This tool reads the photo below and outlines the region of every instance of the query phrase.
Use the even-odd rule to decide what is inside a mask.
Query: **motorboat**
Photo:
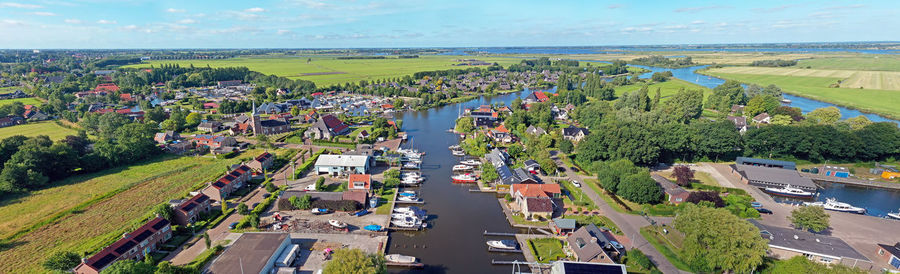
[[[417,195],[415,191],[403,191],[398,194],[401,196],[408,196],[415,197]]]
[[[887,216],[894,219],[900,220],[900,210],[897,211],[899,212],[891,212],[887,213]]]
[[[461,146],[459,145],[452,145],[448,147],[448,149],[453,150],[457,150],[461,149]]]
[[[416,262],[417,261],[416,257],[398,254],[387,254],[389,255],[385,255],[385,260],[392,263],[408,264],[412,264]]]
[[[419,164],[421,163],[411,162],[407,162],[403,164],[403,168],[410,169],[419,169]]]
[[[405,217],[395,218],[392,217],[391,224],[392,224],[398,227],[406,228],[410,228],[423,227],[423,223],[421,219],[415,217],[403,216]]]
[[[464,165],[473,166],[480,166],[483,164],[479,161],[474,159],[468,159],[470,160],[465,160],[460,162],[460,164]]]
[[[347,227],[347,224],[339,221],[337,220],[332,219],[327,222],[330,224],[330,225],[336,228],[342,229]]]
[[[466,155],[464,151],[460,150],[453,150],[451,154],[454,156],[464,156]]]
[[[376,231],[374,232],[382,231],[383,229],[383,227],[379,225],[374,225],[368,225],[363,227],[364,230],[371,231]]]
[[[823,209],[841,212],[846,212],[851,213],[862,214],[866,213],[866,208],[856,207],[844,202],[840,202],[833,198],[827,198],[825,202],[804,202],[803,204],[806,206],[821,206],[825,208]]]
[[[410,202],[419,202],[420,200],[420,199],[414,196],[400,196],[396,199],[399,201]]]
[[[412,212],[405,212],[401,213],[392,213],[391,216],[392,219],[403,219],[408,217],[413,218],[420,219],[418,220],[424,219],[425,215],[420,215],[416,213]]]
[[[311,208],[311,213],[318,215],[325,214],[331,212],[327,209],[323,208],[313,208],[312,210]]]
[[[813,192],[805,191],[801,189],[790,186],[792,185],[787,185],[783,188],[776,188],[768,187],[764,188],[764,191],[770,194],[774,195],[790,197],[805,198],[809,198],[814,196],[816,194]]]
[[[486,244],[490,247],[496,248],[499,249],[517,249],[518,245],[516,241],[512,240],[490,240],[492,241],[487,241]]]
[[[469,171],[473,169],[473,167],[468,165],[454,165],[452,168],[453,171]]]
[[[414,206],[411,206],[407,207],[395,207],[393,211],[396,212],[415,212],[424,211],[419,208],[419,207]]]
[[[466,173],[468,174],[462,174],[451,176],[451,180],[452,179],[454,183],[472,183],[476,182],[477,178],[476,176]]]

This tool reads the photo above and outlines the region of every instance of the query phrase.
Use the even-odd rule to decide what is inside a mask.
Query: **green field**
[[[24,90],[24,88],[19,86],[11,86],[9,87],[0,87],[0,94],[4,94],[11,93],[17,90]]]
[[[661,83],[655,82],[649,85],[649,95],[652,99],[655,95],[656,88],[660,88],[661,101],[665,101],[669,97],[675,94],[683,88],[687,90],[693,89],[694,90],[702,90],[705,97],[711,94],[711,89],[698,85],[680,79],[672,78],[670,80]],[[624,94],[626,92],[631,92],[639,90],[644,84],[634,84],[616,87],[615,90],[617,96]]]
[[[841,78],[797,76],[752,74],[739,74],[723,73],[717,70],[710,70],[705,73],[718,77],[762,85],[774,84],[780,87],[784,92],[826,102],[854,108],[895,118],[900,118],[900,91],[850,88],[828,88],[832,84]]]
[[[889,71],[900,71],[900,56],[894,56],[881,54],[873,57],[854,57],[832,58],[815,58],[799,60],[796,67],[804,68],[809,67],[813,69],[828,69],[851,70]]]
[[[61,126],[52,121],[44,121],[42,122],[30,123],[8,127],[0,128],[0,139],[4,139],[14,135],[22,135],[31,137],[32,136],[45,135],[49,136],[51,140],[59,140],[64,138],[69,135],[76,135],[78,131],[67,128]]]
[[[10,249],[0,252],[0,261],[8,262],[0,267],[0,273],[33,273],[42,271],[40,264],[47,255],[57,251],[68,250],[78,253],[95,252],[137,226],[144,217],[148,217],[153,206],[184,195],[196,187],[221,175],[227,165],[239,162],[241,157],[223,160],[207,157],[179,157],[164,155],[153,160],[128,166],[70,178],[57,183],[53,187],[37,191],[25,197],[8,197],[0,203],[0,227],[4,239],[9,239],[9,235],[16,235],[7,244]],[[248,151],[241,156],[254,155],[260,151]]]
[[[42,104],[42,101],[39,100],[33,97],[28,97],[26,98],[22,98],[10,99],[0,100],[0,106],[14,103],[15,102],[20,102],[25,105],[38,105],[38,106]]]
[[[784,76],[796,76],[809,77],[832,78],[842,80],[839,87],[846,88],[858,88],[882,90],[900,90],[900,72],[880,71],[829,70],[823,69],[772,68],[765,67],[727,67],[709,70],[712,73],[735,74],[771,75]],[[833,83],[837,83],[836,79]]]
[[[476,59],[488,62],[496,62],[504,66],[518,62],[522,59],[498,57],[448,56],[442,55],[424,55],[419,58],[399,59],[388,57],[388,59],[363,59],[339,60],[334,56],[321,56],[279,57],[266,56],[233,58],[221,60],[164,60],[152,61],[126,67],[146,68],[163,64],[178,64],[182,66],[188,66],[192,64],[196,67],[208,66],[215,67],[231,67],[242,66],[266,74],[272,74],[293,79],[301,79],[313,81],[319,86],[366,80],[376,80],[388,78],[400,77],[422,71],[470,68],[466,66],[453,66],[457,59]],[[313,59],[308,64],[307,59]]]

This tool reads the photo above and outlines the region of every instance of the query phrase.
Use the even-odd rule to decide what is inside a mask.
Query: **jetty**
[[[422,263],[404,263],[390,262],[386,262],[384,263],[388,266],[399,267],[416,268],[420,268],[424,267],[424,264]]]
[[[516,235],[515,233],[511,233],[495,232],[488,232],[486,229],[483,233],[484,236],[500,236],[515,237]]]
[[[490,252],[512,253],[521,253],[524,252],[520,249],[503,249],[491,247],[489,247],[488,250]]]
[[[808,178],[814,181],[828,182],[833,183],[838,183],[857,186],[866,187],[900,190],[900,184],[896,183],[885,182],[877,181],[863,180],[851,178],[845,178],[829,176],[822,175],[803,172],[799,172],[801,176]]]

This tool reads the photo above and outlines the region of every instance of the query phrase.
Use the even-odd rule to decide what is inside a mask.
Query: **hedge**
[[[342,200],[338,201],[328,200],[317,200],[312,202],[312,207],[317,208],[324,208],[336,211],[357,211],[360,207],[360,203],[356,201],[350,200]]]
[[[295,175],[299,176],[303,172],[304,172],[313,166],[319,156],[325,152],[325,149],[322,149],[317,152],[313,154],[313,156],[308,159],[295,171]]]
[[[190,263],[187,266],[195,270],[199,271],[210,261],[218,254],[224,249],[221,245],[216,245],[211,248],[204,251]]]

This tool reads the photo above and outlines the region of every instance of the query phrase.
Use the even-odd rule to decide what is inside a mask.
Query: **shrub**
[[[643,253],[638,249],[632,249],[627,253],[626,258],[626,262],[632,262],[644,269],[650,269],[654,266],[651,260]]]
[[[245,203],[241,203],[237,206],[237,210],[239,214],[243,215],[247,215],[249,214],[249,210],[247,205]]]
[[[359,202],[350,200],[331,201],[329,200],[317,200],[312,202],[312,207],[317,208],[324,208],[336,211],[354,211],[359,210],[360,206]]]
[[[698,204],[702,201],[707,201],[712,203],[716,207],[725,207],[725,202],[719,195],[718,191],[697,191],[695,192],[691,192],[685,201],[693,203]]]
[[[296,210],[297,208],[292,205],[288,199],[280,198],[276,203],[278,210],[283,211]]]

